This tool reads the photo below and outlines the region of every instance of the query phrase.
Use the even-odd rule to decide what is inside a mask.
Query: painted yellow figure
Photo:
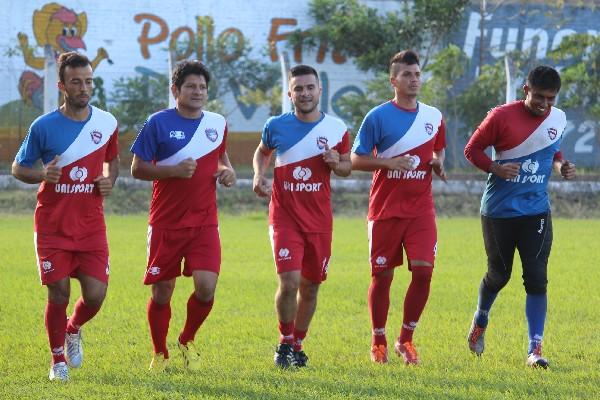
[[[18,33],[19,44],[24,56],[24,60],[27,65],[38,70],[44,70],[45,54],[51,54],[56,58],[62,53],[86,48],[83,38],[87,30],[87,16],[85,12],[77,13],[57,3],[47,3],[39,10],[34,11],[32,20],[36,46],[30,46],[28,36],[23,32]],[[41,108],[42,98],[42,78],[31,71],[24,71],[19,81],[19,91],[24,102]],[[105,58],[112,64],[107,52],[104,48],[100,47],[95,58],[91,62],[93,70]],[[39,47],[43,49],[44,54],[40,56],[34,55],[34,50]]]

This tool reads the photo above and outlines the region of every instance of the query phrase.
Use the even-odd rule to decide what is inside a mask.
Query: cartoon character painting
[[[30,46],[28,36],[23,32],[18,33],[19,44],[23,54],[26,65],[37,70],[44,70],[45,54],[52,54],[56,59],[61,53],[80,49],[87,50],[83,37],[87,30],[87,16],[85,12],[78,13],[57,3],[47,3],[39,10],[34,11],[32,20],[36,46]],[[43,108],[43,78],[32,71],[24,71],[19,80],[19,91],[24,102],[39,109]],[[111,64],[107,51],[101,47],[97,51],[96,57],[91,62],[93,70],[104,58]],[[43,55],[37,56],[33,53],[37,47],[42,49]]]

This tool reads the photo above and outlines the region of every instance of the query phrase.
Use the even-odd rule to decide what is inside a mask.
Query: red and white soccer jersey
[[[153,191],[150,209],[149,224],[154,228],[175,229],[217,225],[216,181],[213,175],[217,172],[219,158],[226,150],[227,125],[224,116],[203,110],[202,118],[190,119],[180,116],[175,109],[167,109],[152,115],[141,130],[131,150],[144,161],[154,162],[158,165],[173,166],[188,158],[196,160],[197,166],[192,177],[188,179],[176,178],[157,180],[153,182]]]
[[[411,218],[435,213],[434,203],[431,190],[432,168],[430,164],[434,151],[439,151],[445,148],[445,125],[440,111],[435,108],[419,102],[416,110],[404,110],[391,101],[370,110],[359,129],[353,149],[356,154],[363,155],[374,153],[377,158],[391,158],[407,155],[413,158],[413,169],[405,172],[383,169],[374,172],[370,196],[368,217],[370,221],[391,218]]]
[[[269,212],[269,222],[275,229],[282,228],[294,229],[308,233],[326,233],[332,231],[332,218],[330,180],[331,170],[322,158],[327,147],[337,150],[341,154],[349,153],[349,137],[345,123],[326,114],[318,121],[313,123],[301,122],[292,112],[270,119],[265,126],[262,141],[267,147],[276,150],[273,186]]]
[[[62,238],[80,238],[106,231],[103,213],[103,199],[94,184],[94,179],[103,174],[103,163],[113,160],[118,154],[118,131],[116,119],[109,113],[92,106],[90,110],[90,118],[86,121],[74,121],[67,118],[57,110],[38,118],[34,123],[16,158],[18,164],[29,167],[33,166],[36,160],[41,158],[46,165],[57,155],[60,157],[57,165],[63,169],[58,183],[54,184],[42,182],[38,191],[38,201],[35,212],[35,231],[45,247],[62,248]]]

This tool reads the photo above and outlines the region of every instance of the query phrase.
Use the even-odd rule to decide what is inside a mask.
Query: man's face
[[[553,89],[541,89],[525,84],[523,88],[526,97],[525,100],[525,107],[533,114],[539,116],[544,116],[555,103],[558,91]]]
[[[205,106],[208,95],[208,86],[203,75],[190,74],[192,75],[187,75],[179,90],[174,84],[172,87],[173,94],[176,100],[177,106],[193,110],[200,110]]]
[[[303,114],[309,114],[317,109],[322,91],[316,76],[312,74],[302,75],[291,78],[289,82],[289,90],[288,94],[295,108],[296,112]]]
[[[87,107],[93,90],[92,67],[88,65],[84,67],[73,67],[67,66],[64,71],[64,82],[58,82],[58,86],[64,96],[66,103],[71,107],[77,109],[82,109]]]
[[[421,81],[421,75],[420,66],[417,64],[408,65],[404,63],[399,63],[397,66],[397,73],[389,79],[395,91],[398,95],[406,97],[416,97],[420,91]]]

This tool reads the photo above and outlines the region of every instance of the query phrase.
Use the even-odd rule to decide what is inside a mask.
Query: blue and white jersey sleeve
[[[158,147],[157,134],[157,127],[154,119],[150,116],[143,126],[131,148],[132,152],[146,162],[150,162],[155,160]]]
[[[261,137],[261,140],[268,149],[275,149],[275,143],[274,143],[271,129],[271,125],[275,117],[270,117],[266,122],[263,129]]]
[[[16,163],[22,166],[31,168],[35,163],[38,159],[42,158],[42,152],[40,142],[40,135],[38,129],[36,129],[37,125],[33,123],[15,158]]]
[[[360,127],[351,151],[359,155],[367,155],[372,153],[378,142],[380,129],[375,114],[371,111],[365,117]]]

